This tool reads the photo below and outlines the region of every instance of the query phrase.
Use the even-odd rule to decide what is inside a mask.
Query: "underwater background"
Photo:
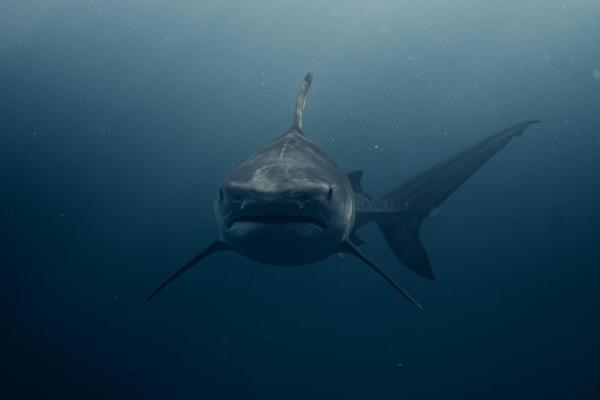
[[[600,4],[597,0],[419,1],[301,1],[3,0],[0,6],[0,257],[0,398],[13,399],[599,399],[600,393]],[[425,309],[420,313],[358,259],[336,257],[305,267],[265,267],[232,253],[216,254],[178,280],[149,305],[144,300],[160,282],[217,237],[211,200],[228,171],[290,126],[299,82],[309,70],[315,74],[304,122],[306,133],[345,170],[364,169],[364,189],[378,197],[413,175],[493,133],[523,120],[542,119],[488,162],[423,223],[422,237],[438,279],[431,284],[398,263],[374,225],[363,228],[364,251],[418,299]]]

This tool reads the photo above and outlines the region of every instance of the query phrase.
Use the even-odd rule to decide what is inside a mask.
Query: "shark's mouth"
[[[228,227],[232,227],[235,223],[246,222],[269,225],[289,224],[302,223],[307,224],[307,223],[316,225],[323,229],[327,229],[327,224],[315,218],[309,216],[293,215],[262,215],[258,216],[254,215],[255,216],[241,216],[233,219],[229,222]]]

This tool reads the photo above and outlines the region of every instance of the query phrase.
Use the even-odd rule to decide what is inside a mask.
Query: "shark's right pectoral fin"
[[[166,280],[158,287],[155,289],[147,299],[147,302],[149,302],[161,291],[169,284],[181,275],[203,259],[208,256],[214,253],[219,251],[226,250],[226,248],[220,241],[216,241],[209,246],[184,265]]]

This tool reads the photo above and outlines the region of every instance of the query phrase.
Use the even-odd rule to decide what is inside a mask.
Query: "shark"
[[[346,173],[307,136],[303,128],[303,116],[313,75],[309,72],[301,83],[297,97],[292,126],[283,134],[273,140],[230,173],[216,192],[213,205],[218,232],[218,238],[185,264],[155,289],[146,300],[150,301],[168,285],[210,255],[224,251],[236,252],[259,263],[283,266],[305,265],[315,263],[334,255],[350,254],[361,260],[417,308],[423,308],[411,295],[359,248],[365,243],[356,232],[370,221],[377,224],[391,250],[400,262],[417,274],[428,280],[435,280],[434,272],[421,239],[420,230],[423,220],[483,165],[514,138],[519,136],[531,125],[540,121],[531,120],[519,123],[483,139],[460,152],[420,173],[378,198],[368,195],[361,186],[362,170]]]

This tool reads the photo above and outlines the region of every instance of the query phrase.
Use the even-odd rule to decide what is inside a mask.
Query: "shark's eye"
[[[332,202],[333,193],[333,189],[331,186],[328,191],[327,197],[328,201]]]

